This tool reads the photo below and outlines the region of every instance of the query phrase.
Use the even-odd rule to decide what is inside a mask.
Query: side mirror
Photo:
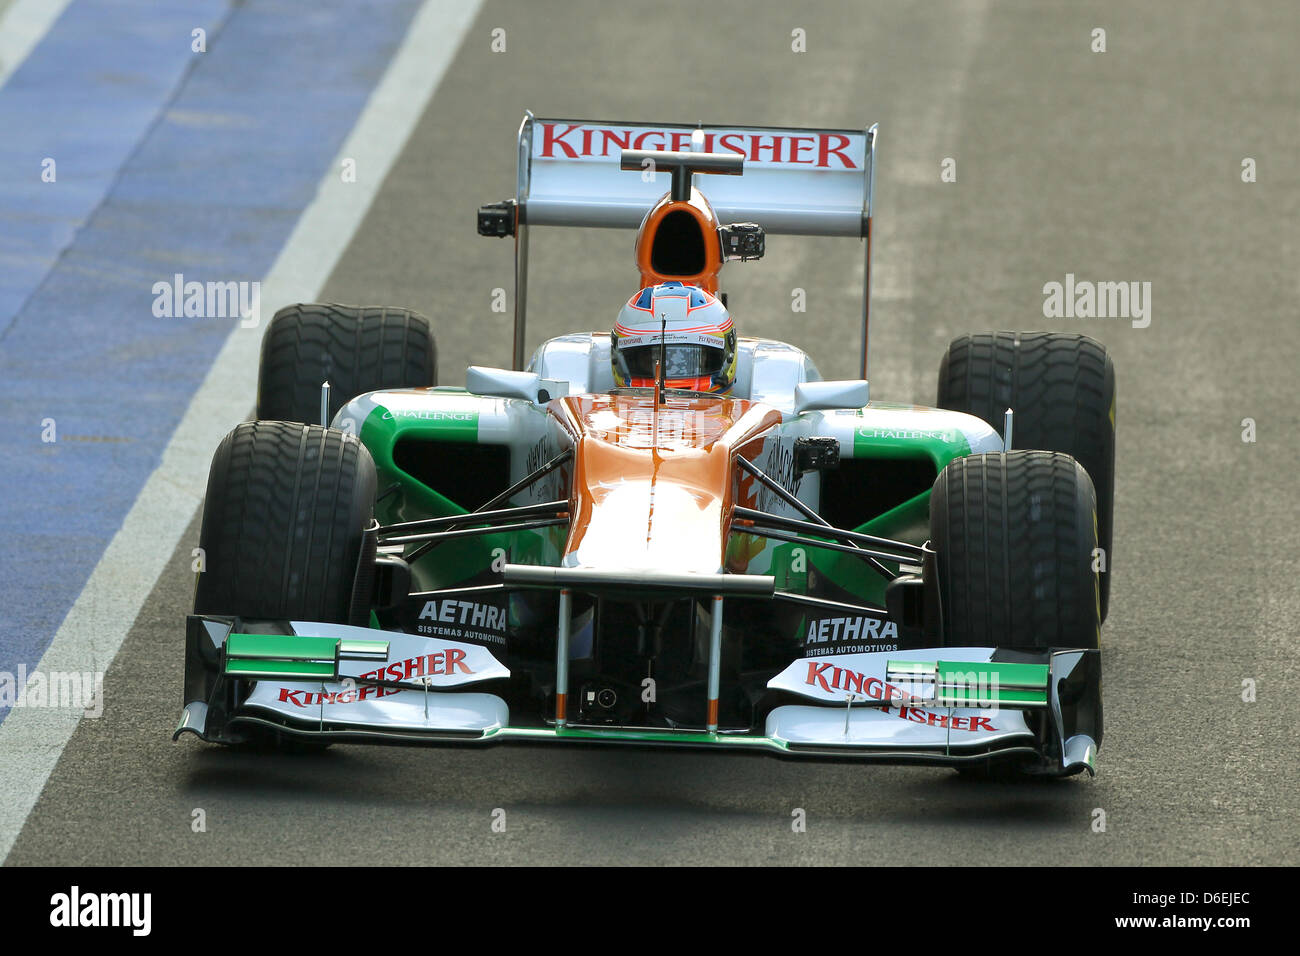
[[[806,382],[797,384],[795,388],[795,414],[799,415],[806,411],[861,408],[869,403],[869,386],[866,380],[840,380],[836,381]]]
[[[543,404],[551,400],[568,394],[568,383],[541,378],[537,373],[475,366],[470,366],[467,371],[466,388],[471,394],[492,397],[521,399],[538,404]]]

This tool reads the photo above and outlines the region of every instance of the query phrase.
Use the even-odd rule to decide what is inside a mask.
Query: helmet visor
[[[667,380],[704,378],[715,375],[722,370],[726,355],[725,349],[697,344],[670,344],[663,346],[664,376]],[[652,344],[619,349],[618,354],[630,379],[654,379],[655,367],[660,358],[661,350],[659,344]]]

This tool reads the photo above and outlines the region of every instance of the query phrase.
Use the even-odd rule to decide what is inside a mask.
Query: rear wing
[[[742,154],[743,176],[712,176],[704,190],[721,222],[754,221],[772,234],[854,237],[865,240],[862,375],[865,379],[870,291],[871,224],[877,127],[856,130],[629,123],[537,118],[527,111],[519,129],[516,197],[479,209],[479,234],[516,238],[514,368],[523,369],[529,225],[636,228],[667,188],[662,179],[621,170],[622,150]]]

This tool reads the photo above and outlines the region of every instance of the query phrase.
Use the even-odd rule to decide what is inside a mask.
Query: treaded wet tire
[[[410,310],[381,307],[365,307],[330,304],[294,304],[277,311],[264,336],[260,358],[256,418],[319,424],[321,383],[329,380],[331,387],[329,413],[331,422],[339,409],[357,395],[380,389],[435,386],[436,382],[437,348],[428,318]]]
[[[1003,434],[1005,409],[1013,408],[1013,449],[1040,449],[1070,454],[1085,468],[1093,483],[1097,502],[1098,544],[1105,554],[1104,570],[1100,575],[1100,619],[1106,619],[1112,565],[1116,390],[1114,365],[1104,345],[1083,334],[1057,332],[990,332],[958,337],[949,346],[939,368],[937,406],[976,415]]]
[[[1048,648],[1097,648],[1100,628],[1098,582],[1091,555],[1096,544],[1095,497],[1091,479],[1078,462],[1066,454],[1034,450],[1008,452],[953,459],[936,478],[931,497],[930,531],[940,591],[944,646],[983,646],[1038,651]]]
[[[196,587],[195,612],[265,620],[281,619],[349,623],[353,589],[366,529],[371,522],[377,480],[371,453],[355,438],[337,429],[275,421],[242,422],[223,439],[212,459],[199,539],[205,563]]]

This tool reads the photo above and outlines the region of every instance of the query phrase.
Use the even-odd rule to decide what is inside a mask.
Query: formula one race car
[[[347,742],[477,745],[504,742],[658,745],[1062,775],[1092,769],[1103,736],[1099,636],[1106,609],[1112,518],[1115,370],[1102,345],[1080,334],[995,332],[958,337],[940,362],[937,408],[873,401],[866,378],[875,130],[717,128],[536,119],[527,113],[520,129],[517,197],[479,208],[478,233],[516,240],[514,369],[470,367],[464,387],[434,386],[435,351],[428,320],[408,310],[303,304],[280,309],[264,336],[256,420],[237,426],[216,449],[200,534],[205,562],[187,626],[184,708],[178,729],[218,743],[293,748]],[[723,263],[762,256],[767,234],[850,236],[866,241],[860,380],[823,381],[806,353],[782,342],[739,336],[719,284]],[[603,330],[562,335],[524,353],[528,229],[540,225],[635,227],[638,283],[629,299],[589,318]]]

